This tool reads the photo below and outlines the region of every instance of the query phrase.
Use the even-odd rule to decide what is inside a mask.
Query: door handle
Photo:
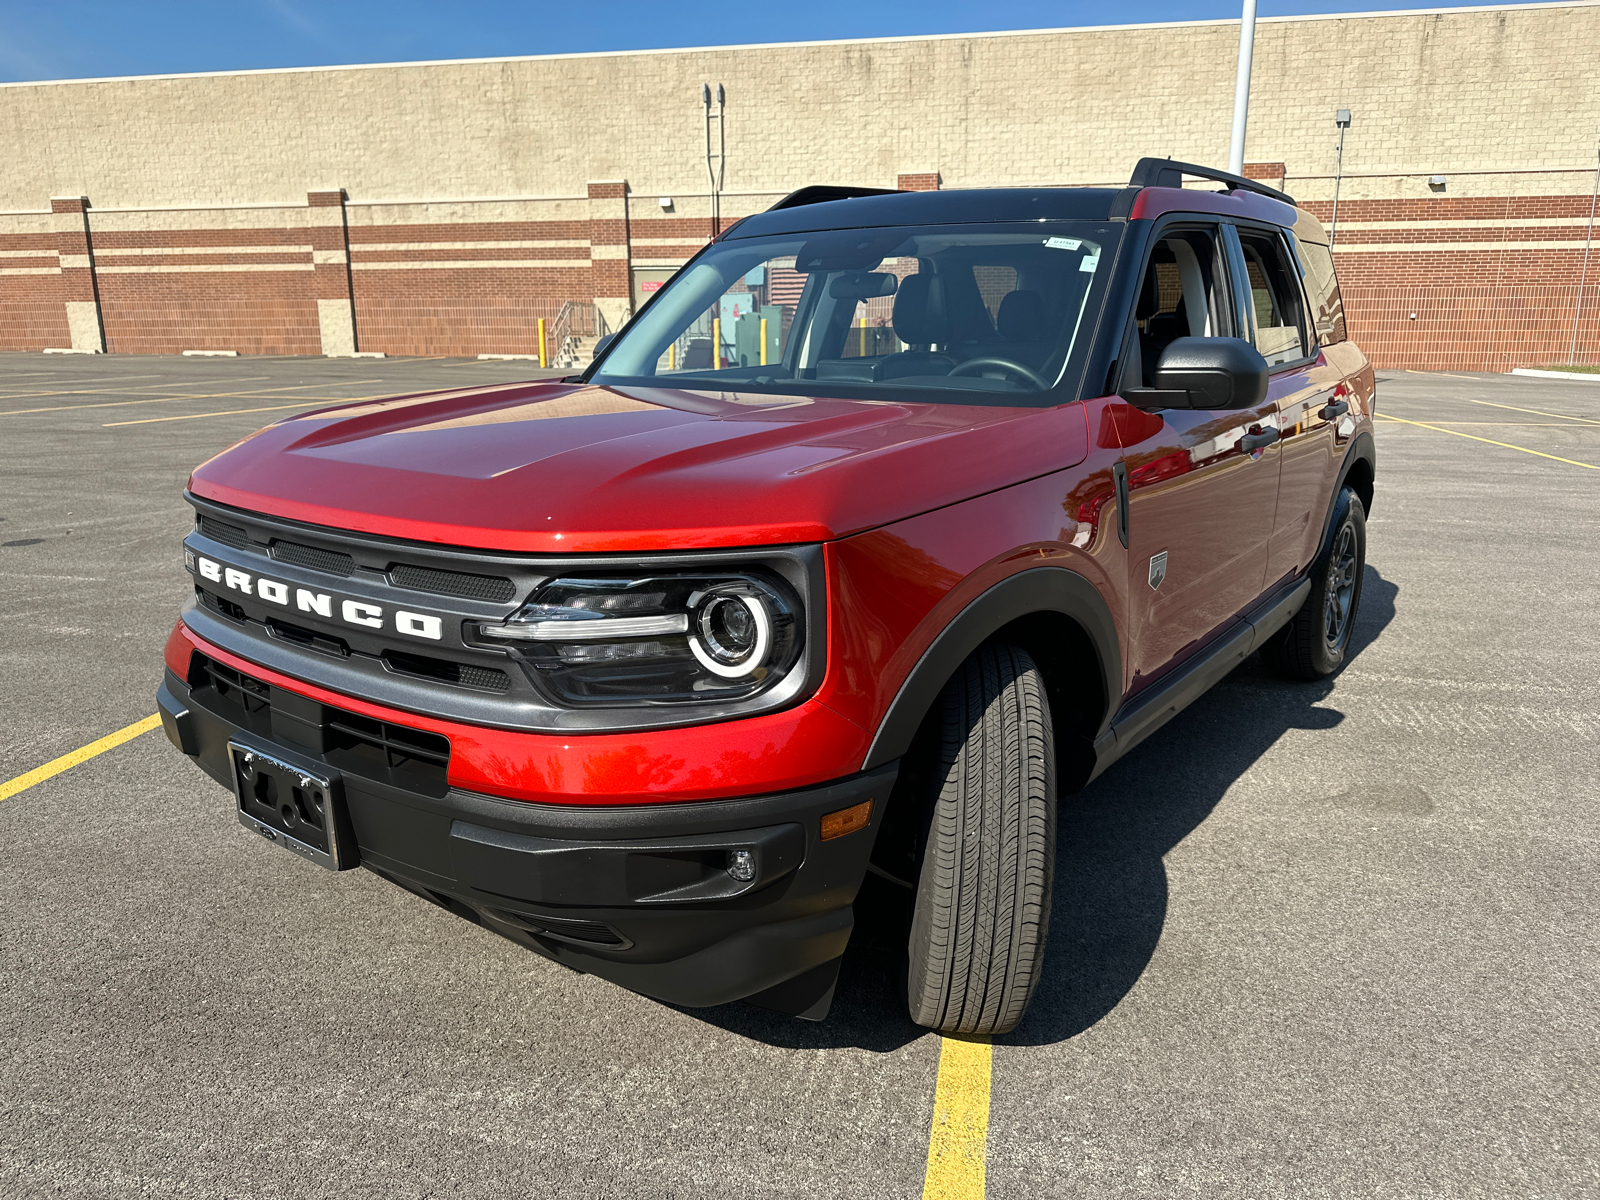
[[[1347,399],[1341,397],[1330,401],[1321,411],[1318,415],[1325,421],[1331,421],[1345,414],[1349,409],[1349,403]]]
[[[1247,452],[1251,453],[1264,448],[1279,440],[1280,436],[1279,430],[1274,427],[1264,427],[1245,434],[1239,441],[1240,447]]]

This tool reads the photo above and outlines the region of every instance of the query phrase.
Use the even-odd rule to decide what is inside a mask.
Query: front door
[[[1251,606],[1263,592],[1279,482],[1280,453],[1275,443],[1277,406],[1270,395],[1259,407],[1238,411],[1170,410],[1150,412],[1115,404],[1107,411],[1123,455],[1128,501],[1130,692],[1136,692],[1186,659]],[[1184,224],[1164,228],[1152,242],[1135,313],[1140,377],[1150,381],[1162,350],[1179,336],[1234,336],[1240,327],[1222,231],[1215,223]]]
[[[1280,230],[1238,225],[1235,245],[1235,272],[1247,294],[1241,299],[1249,325],[1249,336],[1270,367],[1269,398],[1277,407],[1282,467],[1274,527],[1268,551],[1266,573],[1269,584],[1288,578],[1306,567],[1319,539],[1326,510],[1329,475],[1334,464],[1336,419],[1329,406],[1344,379],[1339,369],[1317,352],[1299,281],[1299,274]]]

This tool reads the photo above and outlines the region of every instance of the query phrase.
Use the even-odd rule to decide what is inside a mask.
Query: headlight
[[[784,581],[754,571],[607,577],[561,577],[541,586],[520,610],[503,623],[475,623],[472,631],[482,644],[506,647],[532,668],[533,680],[560,702],[571,705],[635,705],[738,701],[769,690],[797,668],[804,638],[799,601]]]

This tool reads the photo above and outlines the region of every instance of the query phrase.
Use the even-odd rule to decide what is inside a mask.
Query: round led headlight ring
[[[714,591],[703,596],[693,620],[694,631],[689,640],[690,648],[696,659],[704,668],[721,677],[738,678],[748,676],[765,664],[773,645],[773,621],[767,606],[761,597],[738,592]]]

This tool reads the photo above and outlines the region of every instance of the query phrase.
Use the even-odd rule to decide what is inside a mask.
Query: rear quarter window
[[[1296,246],[1304,271],[1304,280],[1311,310],[1312,321],[1320,344],[1329,345],[1345,341],[1347,336],[1341,295],[1329,247],[1297,240]]]

